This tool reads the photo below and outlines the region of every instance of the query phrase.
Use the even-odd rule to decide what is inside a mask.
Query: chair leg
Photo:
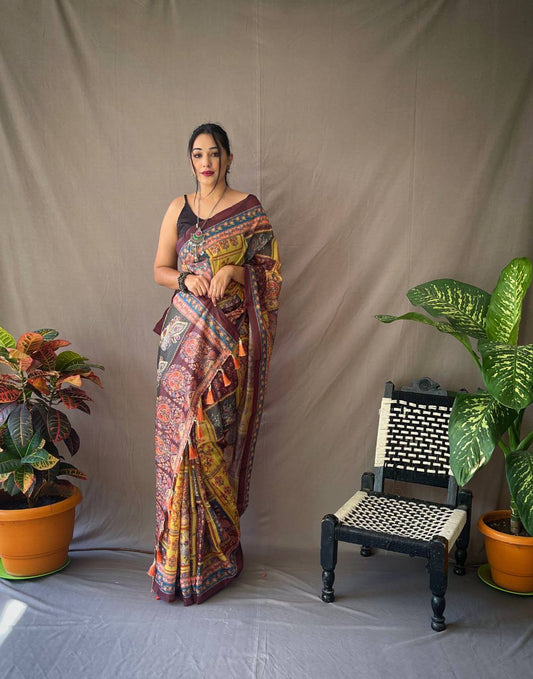
[[[472,492],[466,489],[461,489],[459,492],[458,499],[459,503],[467,509],[467,520],[456,542],[455,557],[455,562],[454,573],[458,575],[464,575],[466,571],[465,566],[467,555],[467,548],[469,543],[470,533],[471,514]]]
[[[465,539],[463,535],[464,532],[464,528],[456,542],[455,556],[455,560],[454,573],[458,575],[465,575],[466,571],[465,566],[467,555],[467,549],[469,538],[468,534]]]
[[[333,585],[335,576],[334,570],[337,562],[338,541],[335,536],[335,530],[339,521],[335,515],[329,514],[322,519],[320,560],[323,571],[322,576],[323,585],[321,597],[324,602],[329,603],[335,601]]]
[[[431,620],[431,626],[433,630],[439,632],[446,629],[444,614],[445,606],[445,595],[447,587],[448,557],[448,544],[446,539],[441,537],[435,537],[430,544],[429,566],[430,580],[430,587],[432,594],[432,599],[431,601],[433,613]]]

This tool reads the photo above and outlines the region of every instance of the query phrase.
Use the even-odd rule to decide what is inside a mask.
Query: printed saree
[[[148,572],[152,579],[152,590],[159,598],[170,601],[180,598],[187,605],[204,601],[237,577],[242,568],[239,518],[247,506],[252,462],[263,406],[270,357],[274,339],[281,278],[277,244],[267,217],[256,197],[249,197],[212,217],[204,226],[203,254],[195,261],[194,246],[189,240],[195,227],[190,228],[177,240],[178,270],[204,275],[208,280],[227,264],[244,266],[245,285],[231,281],[222,300],[216,306],[207,298],[176,291],[171,304],[154,330],[161,335],[157,365],[158,384],[155,432],[156,484],[156,525],[155,558]]]

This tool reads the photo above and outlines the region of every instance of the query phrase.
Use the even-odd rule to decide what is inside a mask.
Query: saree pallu
[[[189,229],[177,242],[178,270],[203,275],[209,280],[226,264],[244,267],[245,285],[231,281],[222,300],[214,306],[209,298],[176,291],[171,304],[154,330],[161,333],[157,367],[158,381],[155,435],[156,474],[156,532],[154,561],[148,572],[152,579],[152,591],[160,598],[170,601],[181,598],[185,605],[200,603],[231,582],[241,572],[240,518],[248,503],[250,475],[263,406],[270,357],[274,340],[281,278],[277,244],[267,217],[256,197],[250,196],[211,218],[204,226],[203,252],[196,262],[194,248],[189,239],[195,227]]]

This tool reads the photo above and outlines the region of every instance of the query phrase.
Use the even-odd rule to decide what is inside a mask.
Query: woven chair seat
[[[418,501],[414,499],[369,494],[365,491],[357,491],[335,514],[342,525],[424,542],[429,542],[436,536],[447,538],[449,551],[453,546],[466,522],[467,515],[464,510],[451,508],[441,505]]]

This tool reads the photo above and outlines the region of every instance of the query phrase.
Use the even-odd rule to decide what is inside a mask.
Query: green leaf
[[[60,462],[58,466],[56,476],[62,475],[66,475],[85,480],[88,478],[85,473],[84,473],[72,465],[64,462]]]
[[[58,459],[45,450],[38,450],[33,453],[24,457],[21,462],[31,465],[34,468],[41,471],[50,469],[58,463]]]
[[[15,485],[14,478],[14,474],[11,474],[6,481],[1,484],[2,487],[9,495],[14,496],[20,493],[20,489]]]
[[[482,357],[482,373],[487,389],[499,402],[508,407],[520,410],[528,406],[533,400],[533,345],[527,345],[519,346],[485,341],[479,343],[478,347]]]
[[[4,453],[0,453],[0,474],[9,473],[19,468],[21,464],[20,458],[16,458],[10,457]]]
[[[62,372],[70,369],[69,366],[71,365],[83,363],[86,359],[86,358],[71,350],[67,350],[60,353],[57,357],[55,363],[55,370]]]
[[[16,485],[23,493],[28,494],[31,490],[35,482],[35,477],[33,469],[30,465],[23,465],[13,473],[13,478]]]
[[[62,372],[66,372],[74,374],[81,374],[90,372],[92,367],[93,368],[104,370],[106,369],[102,365],[91,363],[72,363],[65,368]]]
[[[35,331],[33,331],[43,336],[43,339],[46,341],[54,339],[59,335],[59,332],[54,329],[40,329]]]
[[[513,451],[506,458],[506,473],[511,495],[515,501],[521,521],[528,533],[533,537],[533,451]]]
[[[44,438],[48,437],[48,430],[46,422],[47,418],[47,411],[46,407],[42,404],[38,403],[34,403],[32,407],[32,421],[35,434],[37,432]]]
[[[8,429],[12,440],[17,449],[22,453],[30,441],[33,435],[33,429],[32,425],[31,414],[26,404],[22,403],[15,408],[9,416],[7,420]]]
[[[472,347],[468,336],[464,333],[457,331],[448,323],[436,321],[418,312],[409,312],[401,316],[381,315],[376,315],[375,318],[382,322],[387,324],[399,320],[411,320],[425,324],[435,328],[440,332],[451,335],[464,345],[479,366],[479,359]]]
[[[4,328],[0,327],[0,346],[7,348],[16,348],[16,343],[15,338],[8,332]]]
[[[470,480],[477,470],[488,462],[497,443],[516,417],[516,412],[505,407],[499,403],[489,394],[485,392],[481,392],[474,394],[458,394],[455,398],[449,421],[450,463],[451,470],[459,485],[464,485]]]
[[[491,297],[486,319],[486,330],[488,339],[495,342],[515,345],[517,342],[522,310],[523,300],[531,282],[532,276],[532,264],[528,258],[515,258],[503,269]]]
[[[482,289],[451,279],[438,279],[417,286],[408,291],[407,297],[414,306],[420,306],[433,316],[445,316],[455,330],[476,338],[486,338],[485,325],[485,319],[490,300],[490,295]]]

